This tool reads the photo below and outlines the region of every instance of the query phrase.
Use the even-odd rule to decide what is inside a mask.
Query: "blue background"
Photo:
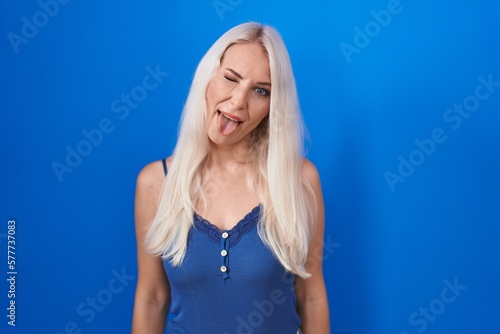
[[[325,239],[331,244],[324,262],[333,333],[387,334],[430,333],[499,333],[500,181],[500,87],[496,86],[460,124],[443,119],[454,104],[471,103],[481,77],[500,82],[500,2],[491,0],[473,2],[455,1],[402,0],[397,7],[387,1],[285,1],[267,2],[220,0],[218,10],[212,1],[71,1],[51,7],[52,16],[40,14],[44,7],[35,1],[0,1],[1,98],[0,103],[0,250],[7,254],[7,220],[16,219],[17,302],[16,327],[7,326],[7,255],[0,257],[0,329],[1,333],[128,333],[130,328],[137,269],[133,215],[135,179],[142,166],[172,153],[179,117],[196,66],[206,50],[228,28],[251,19],[274,25],[283,35],[292,59],[305,120],[309,131],[308,157],[318,166],[322,179],[327,214]],[[148,67],[168,73],[134,108],[116,113],[111,104],[123,94],[139,93]],[[52,163],[66,164],[67,146],[76,151],[78,144],[88,155],[58,179]],[[89,148],[82,131],[96,129],[102,120],[109,119],[111,130]],[[386,181],[386,172],[397,174],[401,159],[410,159],[419,165],[392,186]],[[428,154],[420,153],[415,141],[429,139],[434,129],[442,129],[441,141]],[[24,27],[29,39],[14,47],[8,33],[23,35],[23,26],[35,20],[39,26],[36,33]],[[382,27],[374,18],[389,7],[394,12]],[[340,45],[358,47],[356,52],[346,56]],[[462,286],[453,294],[445,281]],[[92,297],[104,302],[91,309]],[[427,318],[419,313],[430,307]]]

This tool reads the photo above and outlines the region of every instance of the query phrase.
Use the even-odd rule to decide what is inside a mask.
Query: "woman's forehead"
[[[268,54],[260,43],[254,42],[252,43],[239,43],[231,45],[226,51],[221,62],[221,68],[224,69],[230,68],[239,73],[242,77],[255,75],[260,76],[259,80],[265,80],[269,81],[270,77],[270,71]]]

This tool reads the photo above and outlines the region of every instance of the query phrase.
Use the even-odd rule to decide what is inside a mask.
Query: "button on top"
[[[227,237],[228,239],[228,235],[229,236],[227,232],[223,232],[222,234],[222,238],[226,239]]]
[[[227,267],[225,266],[221,266],[220,269],[221,272],[226,272],[227,271]]]
[[[222,256],[226,256],[228,252],[226,250],[222,250],[221,253]]]

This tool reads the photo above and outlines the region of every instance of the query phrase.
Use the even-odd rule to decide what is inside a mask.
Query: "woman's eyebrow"
[[[226,68],[226,70],[230,71],[230,72],[240,79],[243,79],[243,77],[238,73],[232,69],[230,68]]]
[[[229,71],[238,78],[241,79],[243,79],[243,77],[238,73],[232,69],[231,68],[227,68],[225,69]],[[257,84],[261,85],[265,85],[271,87],[271,83],[267,82],[257,82]]]

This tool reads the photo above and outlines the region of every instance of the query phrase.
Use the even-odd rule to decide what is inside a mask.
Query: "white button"
[[[229,236],[227,232],[225,232],[222,234],[222,238],[226,239],[227,237],[228,239],[228,235]]]
[[[226,250],[222,250],[221,253],[222,256],[226,256],[227,255],[227,251]]]
[[[221,272],[226,272],[227,271],[227,267],[225,266],[221,266],[220,269]]]

